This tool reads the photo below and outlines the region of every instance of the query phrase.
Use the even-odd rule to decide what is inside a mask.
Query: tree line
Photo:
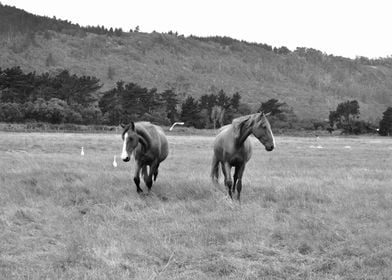
[[[236,117],[252,113],[256,110],[271,113],[270,121],[274,128],[283,129],[289,128],[300,129],[328,129],[331,133],[334,129],[339,129],[348,134],[357,134],[374,132],[376,128],[370,123],[360,119],[360,110],[358,101],[354,100],[343,102],[338,105],[335,111],[330,111],[329,118],[329,123],[317,121],[308,124],[303,120],[298,120],[291,108],[287,104],[276,99],[271,99],[260,103],[258,107],[253,109],[247,104],[241,102],[241,95],[238,91],[230,95],[221,89],[218,93],[203,94],[198,98],[188,96],[182,101],[173,87],[160,92],[155,88],[148,89],[132,82],[128,83],[118,81],[115,87],[104,92],[100,92],[102,85],[98,78],[90,76],[77,76],[64,69],[53,76],[48,73],[37,74],[34,72],[24,73],[20,67],[0,69],[0,122],[45,122],[55,124],[65,123],[84,124],[88,125],[93,124],[117,125],[122,122],[145,120],[164,125],[168,125],[176,121],[184,121],[186,126],[192,126],[196,128],[218,128],[229,123]],[[379,124],[379,134],[388,135],[392,133],[392,107],[387,107]]]
[[[201,128],[219,127],[229,122],[235,117],[251,111],[248,106],[240,102],[241,96],[238,92],[229,97],[222,89],[218,94],[205,94],[197,100],[189,96],[182,102],[173,88],[159,93],[156,88],[149,89],[134,83],[126,83],[120,80],[114,88],[103,92],[98,91],[103,87],[98,78],[89,76],[78,76],[66,70],[61,71],[53,76],[48,73],[38,74],[34,72],[26,73],[19,67],[0,69],[0,122],[46,122],[54,124],[66,123],[85,124],[98,124],[117,125],[121,122],[144,120],[166,125],[179,120],[185,121],[186,125]]]
[[[56,17],[51,18],[44,16],[33,15],[21,9],[1,4],[0,2],[0,16],[2,23],[0,26],[0,34],[18,33],[27,34],[33,34],[36,32],[40,32],[50,30],[64,33],[75,36],[76,35],[83,35],[87,32],[102,35],[117,36],[121,36],[124,31],[120,28],[108,28],[104,26],[88,26],[84,27],[66,20],[57,19]],[[137,32],[140,27],[136,27],[134,31]],[[133,32],[131,28],[129,32]]]

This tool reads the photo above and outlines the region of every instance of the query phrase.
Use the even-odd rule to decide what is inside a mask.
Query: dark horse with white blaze
[[[224,182],[230,196],[232,199],[232,194],[235,193],[235,187],[237,187],[237,199],[240,200],[240,195],[242,187],[242,178],[246,163],[250,160],[252,152],[251,140],[247,137],[252,134],[264,145],[267,151],[271,151],[274,149],[275,143],[271,128],[265,114],[263,112],[240,117],[233,120],[231,124],[224,126],[216,137],[214,144],[214,153],[212,162],[211,176],[215,184],[218,182],[219,172],[219,165],[220,163],[224,178]],[[231,168],[235,166],[234,179],[233,181],[231,177]]]
[[[122,133],[123,147],[121,157],[123,161],[128,162],[132,153],[134,154],[136,165],[134,176],[134,181],[136,185],[138,194],[142,192],[140,185],[140,171],[142,171],[144,181],[150,192],[153,182],[152,177],[156,180],[160,163],[168,157],[168,142],[162,128],[159,127],[148,122],[138,122],[136,123],[132,122],[127,125],[121,125],[124,129]]]

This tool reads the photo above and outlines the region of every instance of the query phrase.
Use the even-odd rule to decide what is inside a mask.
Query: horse
[[[224,176],[224,182],[226,187],[227,187],[230,198],[232,198],[232,194],[235,193],[235,186],[237,189],[237,198],[240,202],[240,195],[242,188],[242,178],[246,163],[250,160],[252,153],[252,147],[251,142],[248,136],[252,134],[265,146],[266,151],[272,151],[275,146],[275,142],[269,121],[266,117],[269,114],[259,113],[244,116],[234,119],[231,124],[222,127],[214,142],[213,149],[214,151],[212,160],[211,177],[214,183],[217,184],[219,176],[219,163],[221,166],[222,172]],[[235,167],[233,182],[231,176],[231,167]]]
[[[123,143],[121,158],[124,162],[128,162],[130,159],[130,155],[133,153],[136,163],[136,167],[134,175],[134,182],[136,186],[137,193],[142,193],[143,191],[140,187],[140,171],[142,171],[144,182],[148,188],[148,192],[150,192],[153,182],[153,178],[156,181],[158,174],[158,170],[160,163],[166,159],[169,152],[167,139],[161,127],[152,124],[148,122],[132,122],[128,125],[120,124],[123,129],[122,135]]]

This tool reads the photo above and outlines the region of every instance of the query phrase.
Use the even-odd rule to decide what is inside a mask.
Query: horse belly
[[[161,162],[167,158],[169,151],[168,146],[168,142],[165,136],[163,135],[161,135],[160,148],[159,158],[159,162]]]
[[[245,146],[240,148],[240,149],[233,154],[228,157],[228,162],[229,162],[231,166],[240,166],[248,162],[251,156],[251,147],[245,144]]]
[[[143,165],[151,165],[154,160],[156,157],[150,151],[146,152],[142,152],[141,150],[135,150],[134,156],[136,161],[142,164]]]
[[[244,157],[240,156],[236,156],[232,157],[229,161],[229,164],[232,166],[239,166],[243,165],[245,161]]]

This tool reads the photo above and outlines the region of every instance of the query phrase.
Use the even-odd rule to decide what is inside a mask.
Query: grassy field
[[[122,142],[118,134],[74,134],[10,133],[0,132],[0,279],[391,279],[392,269],[392,139],[378,137],[370,138],[321,138],[317,141],[313,138],[277,137],[277,149],[268,154],[260,143],[254,143],[254,154],[245,171],[241,205],[230,201],[210,183],[209,174],[213,136],[169,136],[171,155],[161,166],[159,177],[150,195],[137,196],[131,173],[135,164],[119,162],[117,169],[112,166],[113,154],[120,154]],[[85,157],[80,156],[80,146],[85,148]],[[310,146],[323,146],[319,149]]]

